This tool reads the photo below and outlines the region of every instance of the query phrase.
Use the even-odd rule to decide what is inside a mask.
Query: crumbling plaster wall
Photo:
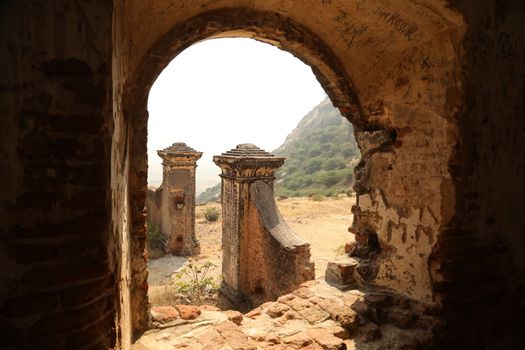
[[[118,342],[116,325],[119,321],[119,305],[118,275],[121,253],[111,226],[110,148],[112,135],[111,38],[112,1],[101,0],[96,2],[61,0],[51,1],[11,0],[0,3],[0,169],[0,240],[0,348],[33,349],[111,348]]]
[[[441,278],[438,261],[431,262],[430,257],[441,232],[455,210],[455,190],[447,164],[455,150],[458,135],[457,118],[462,100],[461,69],[461,41],[465,28],[459,13],[446,7],[445,1],[339,1],[335,0],[283,1],[254,0],[186,1],[118,1],[117,25],[124,35],[117,41],[123,65],[123,97],[124,119],[131,121],[130,130],[133,140],[130,146],[132,169],[131,197],[142,198],[146,187],[146,101],[150,86],[170,60],[190,44],[212,37],[230,36],[253,37],[273,44],[291,52],[309,64],[335,104],[354,124],[363,159],[356,170],[358,197],[352,231],[361,236],[377,234],[381,250],[371,265],[362,265],[363,282],[386,288],[428,303],[435,303],[432,281]],[[142,212],[138,204],[130,214],[140,230]],[[132,259],[142,253],[133,250]]]

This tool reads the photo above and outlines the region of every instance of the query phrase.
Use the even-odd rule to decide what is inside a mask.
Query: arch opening
[[[311,247],[309,251],[298,250],[297,254],[305,254],[304,264],[309,265],[309,257],[315,266],[315,277],[323,278],[328,261],[344,257],[344,246],[352,238],[346,229],[351,222],[351,207],[356,199],[351,192],[353,169],[359,155],[351,125],[331,103],[308,67],[293,57],[269,46],[243,39],[222,39],[193,46],[174,59],[153,85],[148,104],[150,125],[148,129],[149,172],[148,185],[156,185],[155,190],[149,186],[147,200],[148,244],[157,246],[159,235],[165,239],[165,251],[180,257],[160,256],[158,247],[148,251],[148,268],[149,302],[155,308],[169,304],[217,304],[215,290],[220,280],[222,260],[229,261],[220,248],[222,218],[229,217],[224,208],[233,204],[223,202],[223,214],[216,223],[206,219],[211,209],[220,209],[220,205],[200,198],[198,189],[196,200],[189,200],[190,192],[184,185],[212,180],[215,185],[207,195],[220,197],[220,169],[211,162],[211,156],[220,154],[236,143],[251,141],[279,157],[286,157],[284,168],[276,170],[277,203],[271,204],[275,197],[255,199],[254,204],[261,213],[275,211],[273,218],[256,215],[261,220],[277,220]],[[296,263],[292,263],[285,274],[274,257],[278,255],[278,246],[266,248],[264,222],[262,227],[255,226],[246,233],[258,246],[248,244],[240,249],[242,275],[260,275],[255,281],[247,278],[242,287],[250,295],[252,308],[261,302],[272,300],[295,287],[286,287],[285,280],[304,281],[314,277],[313,269],[301,274]],[[170,225],[162,222],[166,212],[172,212],[172,222],[189,207],[200,203],[193,216],[188,212],[183,220],[195,222],[195,242],[189,244],[189,250],[172,251],[168,232]],[[196,177],[193,166],[188,176],[176,169],[187,164],[177,157],[177,166],[166,158],[168,153],[184,146],[184,156],[192,158],[185,144],[176,143],[163,151],[158,151],[174,141],[184,141],[202,153]],[[185,296],[185,290],[195,277],[187,274],[191,268],[199,269],[211,278],[202,295]],[[180,210],[162,198],[169,196],[174,202],[177,193],[184,193]],[[179,235],[170,240],[184,247],[183,237]],[[164,173],[162,177],[157,151],[163,160]],[[212,105],[213,110],[197,104],[203,100]],[[305,180],[300,192],[295,185],[298,180]],[[306,168],[302,166],[305,156],[312,160]],[[274,105],[259,111],[254,111],[260,105]],[[161,102],[168,92],[171,103]],[[221,307],[244,307],[237,305],[228,305],[220,302]],[[199,250],[191,251],[197,241]],[[228,50],[234,51],[231,55],[222,54]],[[224,82],[229,77],[234,77],[232,82]],[[294,128],[296,135],[287,136]],[[220,94],[218,88],[229,92]],[[268,190],[260,186],[257,191]],[[248,220],[242,215],[239,220]],[[242,254],[249,249],[248,256]],[[289,138],[296,141],[285,142]],[[221,70],[223,74],[212,71]]]
[[[145,248],[145,215],[143,211],[145,200],[145,192],[147,185],[146,136],[148,113],[146,108],[148,92],[157,77],[170,61],[186,48],[197,42],[210,38],[239,37],[250,38],[273,45],[291,53],[310,66],[315,76],[334,104],[345,118],[349,119],[356,128],[365,125],[357,97],[348,78],[334,54],[330,50],[317,36],[301,25],[276,13],[254,11],[242,8],[206,12],[176,26],[160,39],[148,52],[127,86],[123,91],[122,110],[130,128],[129,133],[130,139],[129,160],[130,164],[129,179],[129,197],[142,199],[133,203],[130,213],[131,266],[136,269],[129,272],[131,280],[131,292],[130,296],[131,312],[127,316],[136,332],[148,328],[147,289],[140,287],[147,284]]]

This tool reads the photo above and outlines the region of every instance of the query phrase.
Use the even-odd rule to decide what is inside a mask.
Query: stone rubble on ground
[[[133,350],[193,349],[198,350],[226,349],[245,350],[270,349],[274,350],[313,349],[326,350],[355,349],[358,343],[360,349],[395,349],[401,346],[405,349],[416,349],[420,344],[413,339],[420,337],[421,330],[415,329],[406,330],[412,323],[407,321],[409,312],[399,315],[394,313],[392,308],[378,313],[376,307],[390,307],[388,297],[376,294],[369,295],[357,290],[342,291],[327,284],[322,279],[304,283],[293,293],[280,297],[277,301],[265,303],[245,314],[233,310],[221,311],[215,307],[207,305],[197,307],[193,306],[158,307],[152,308],[153,324],[159,328],[149,330],[133,345]],[[401,328],[389,321],[385,325],[383,314],[389,317],[390,313]]]

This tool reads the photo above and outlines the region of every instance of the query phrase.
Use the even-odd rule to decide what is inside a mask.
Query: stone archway
[[[231,1],[228,7],[194,2],[190,6],[181,1],[177,4],[180,14],[174,13],[166,30],[158,30],[158,24],[150,24],[158,32],[146,44],[135,39],[130,26],[134,19],[139,22],[148,20],[148,11],[140,18],[129,14],[140,10],[140,5],[124,5],[116,10],[117,37],[126,38],[116,50],[117,54],[127,55],[127,61],[122,59],[116,73],[123,75],[115,87],[116,103],[119,107],[116,117],[116,145],[127,150],[122,154],[114,150],[115,162],[123,165],[120,173],[117,169],[115,176],[124,187],[115,189],[115,197],[131,198],[130,204],[113,208],[117,216],[125,214],[130,223],[128,232],[122,224],[122,243],[129,242],[129,257],[124,256],[121,273],[128,276],[130,283],[120,285],[123,301],[130,286],[129,305],[121,308],[123,320],[128,320],[135,330],[145,329],[147,320],[147,273],[144,252],[145,236],[143,211],[146,185],[146,155],[147,93],[156,77],[171,59],[191,44],[208,38],[227,37],[248,37],[270,43],[290,52],[309,64],[334,103],[355,126],[357,138],[363,157],[356,170],[356,190],[358,198],[354,211],[354,221],[350,229],[356,236],[362,283],[388,290],[431,304],[439,302],[433,294],[433,281],[439,279],[438,266],[431,265],[430,257],[442,228],[452,215],[454,191],[448,168],[456,140],[456,128],[453,116],[457,112],[460,94],[457,46],[463,30],[459,15],[443,7],[432,7],[410,2],[405,6],[383,1],[342,3],[329,1],[316,2],[309,7],[268,4],[264,2],[255,2],[249,6],[237,7],[243,1]],[[141,52],[136,58],[130,58],[133,51]],[[120,11],[128,17],[118,17]],[[129,259],[130,269],[124,267]]]
[[[144,63],[156,61],[146,53],[172,29],[194,17],[218,9],[246,8],[256,12],[271,12],[300,24],[321,39],[339,61],[343,77],[350,77],[366,124],[360,134],[364,157],[360,167],[359,199],[354,227],[359,239],[382,249],[362,269],[372,289],[382,288],[440,307],[426,310],[448,324],[434,333],[443,338],[440,348],[519,348],[523,343],[524,258],[525,134],[523,113],[525,96],[523,1],[469,0],[161,0],[39,1],[2,1],[0,16],[2,56],[2,113],[7,122],[2,125],[3,178],[5,190],[0,198],[2,278],[0,340],[6,347],[89,348],[127,348],[131,340],[132,312],[136,330],[144,319],[141,297],[146,295],[144,244],[143,187],[146,109],[132,110],[134,98],[143,99],[148,84],[137,80]]]

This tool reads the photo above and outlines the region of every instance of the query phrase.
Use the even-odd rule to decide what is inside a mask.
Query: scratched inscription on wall
[[[381,5],[372,11],[372,13],[380,18],[384,23],[388,25],[396,32],[402,35],[406,40],[410,42],[419,41],[423,36],[418,27],[415,23],[411,22],[406,19],[398,12],[394,10],[390,9],[386,5]]]

